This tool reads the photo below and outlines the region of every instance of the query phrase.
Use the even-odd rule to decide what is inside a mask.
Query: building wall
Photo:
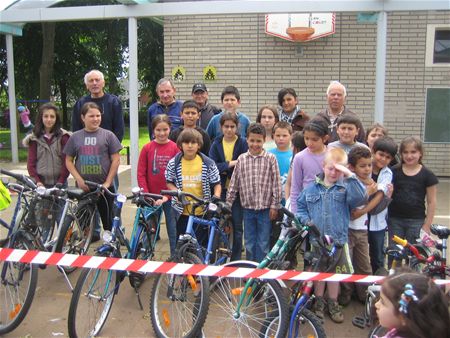
[[[220,91],[227,85],[235,85],[241,92],[241,110],[254,120],[259,106],[268,103],[276,103],[277,92],[283,87],[296,88],[302,108],[312,116],[326,106],[325,96],[326,88],[331,80],[338,80],[347,86],[348,93],[347,106],[358,114],[366,127],[373,123],[375,86],[376,38],[376,24],[358,24],[356,13],[336,13],[336,34],[301,44],[291,42],[264,34],[265,15],[244,15],[177,17],[166,17],[164,27],[165,59],[165,75],[170,76],[172,68],[179,65],[186,69],[186,75],[183,81],[177,83],[177,97],[188,100],[193,83],[202,79],[203,66],[212,65],[217,68],[217,81],[207,83],[211,102],[220,106]],[[398,142],[407,135],[417,135],[423,137],[426,87],[450,86],[450,68],[439,68],[425,67],[425,45],[427,24],[438,23],[450,23],[450,11],[435,12],[397,12],[388,14],[388,38],[385,106],[385,124]],[[450,176],[450,144],[427,144],[425,162],[437,175]]]

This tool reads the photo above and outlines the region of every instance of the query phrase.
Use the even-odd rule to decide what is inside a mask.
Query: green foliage
[[[105,91],[118,95],[123,94],[123,90],[119,84],[118,79],[127,76],[128,35],[127,20],[106,20],[102,21],[60,22],[56,23],[53,82],[51,89],[52,97],[60,104],[64,127],[69,128],[70,110],[76,100],[87,93],[83,80],[85,73],[91,69],[98,69],[104,73],[106,84]],[[28,100],[39,100],[39,69],[42,58],[42,25],[38,23],[25,24],[23,31],[23,37],[14,37],[14,46],[16,95],[17,99]],[[152,20],[147,18],[138,20],[138,78],[145,90],[153,94],[156,83],[163,74],[163,27]],[[4,110],[8,106],[7,97],[7,76],[5,39],[0,37],[0,109]],[[96,1],[80,0],[71,0],[62,2],[57,2],[54,7],[118,4],[113,0],[100,0]],[[27,103],[33,116],[41,102],[37,102],[33,104]]]

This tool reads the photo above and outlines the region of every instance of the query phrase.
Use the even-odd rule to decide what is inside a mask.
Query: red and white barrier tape
[[[300,280],[315,281],[332,281],[362,283],[372,283],[380,281],[384,278],[383,276],[338,274],[334,273],[304,272],[292,270],[276,270],[205,265],[198,265],[168,262],[163,262],[139,260],[70,254],[55,253],[4,248],[0,248],[0,261],[6,261],[50,265],[57,265],[70,267],[93,268],[150,273],[176,274],[223,277],[256,278],[266,279],[289,280],[296,281]],[[435,280],[436,284],[450,284],[450,280]]]

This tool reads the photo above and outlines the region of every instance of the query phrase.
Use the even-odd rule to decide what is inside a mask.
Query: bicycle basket
[[[5,186],[1,180],[0,181],[0,210],[4,210],[4,209],[8,208],[11,202],[11,196],[8,189]]]

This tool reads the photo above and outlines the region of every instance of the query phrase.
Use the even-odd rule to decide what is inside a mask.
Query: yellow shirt
[[[226,162],[228,162],[232,161],[233,152],[234,150],[235,144],[237,140],[237,136],[236,135],[234,139],[232,142],[228,142],[223,139],[223,147],[225,159]],[[230,180],[228,177],[225,184],[225,188],[228,188],[230,181]]]
[[[201,179],[202,175],[202,161],[201,156],[197,155],[193,160],[187,160],[183,157],[181,161],[182,177],[183,186],[182,191],[190,193],[200,198],[203,198],[202,184]],[[192,205],[184,206],[183,215],[189,215],[192,210]],[[203,210],[200,208],[196,208],[196,215],[201,215]]]

